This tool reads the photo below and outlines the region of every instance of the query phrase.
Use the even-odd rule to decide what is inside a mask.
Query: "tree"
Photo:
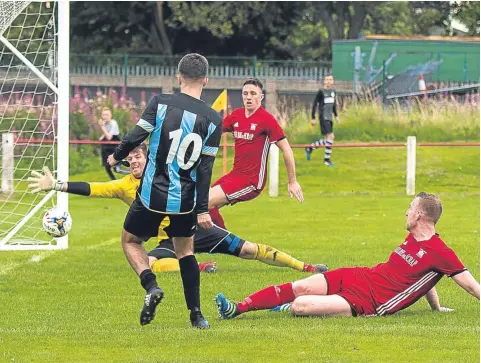
[[[146,4],[149,5],[153,5],[153,10],[154,18],[150,25],[150,32],[146,32],[144,28],[139,25],[144,32],[151,40],[154,46],[154,49],[163,54],[168,55],[172,55],[172,47],[166,27],[165,23],[164,6],[164,1],[158,1],[152,4]]]
[[[445,28],[451,16],[467,25],[472,34],[479,34],[479,2],[460,2],[456,3],[431,1],[367,2],[349,1],[319,2],[315,1],[299,2],[248,1],[236,2],[159,1],[153,2],[132,1],[128,2],[71,2],[71,41],[73,52],[92,54],[125,53],[170,55],[198,52],[208,55],[233,56],[255,56],[262,58],[312,60],[327,59],[330,55],[330,45],[333,40],[358,38],[363,34],[428,35],[436,28]]]
[[[138,53],[177,54],[204,49],[204,54],[278,56],[289,57],[289,53],[278,44],[270,40],[274,38],[281,40],[289,35],[290,30],[296,23],[296,3],[250,2],[160,2],[72,2],[72,18],[72,43],[78,52],[94,53],[99,52],[107,53],[128,51]]]
[[[286,48],[284,41],[296,26],[297,17],[304,5],[293,2],[252,2],[232,2],[228,3],[218,2],[174,2],[168,3],[172,11],[172,16],[168,23],[170,27],[184,29],[190,34],[202,31],[207,32],[216,45],[218,50],[222,49],[230,55],[254,55],[272,57],[291,57],[290,49]],[[206,41],[201,45],[209,47]]]
[[[468,35],[475,36],[480,36],[480,1],[462,1],[460,2],[453,2],[452,7],[452,18],[459,21],[468,28]]]
[[[444,22],[449,16],[449,7],[439,2],[416,2],[399,1],[395,2],[382,2],[374,3],[368,9],[368,13],[363,32],[366,34],[380,34],[406,36],[415,35],[430,35],[435,28],[445,28]]]
[[[370,3],[353,1],[354,2],[337,1],[332,2],[312,2],[312,8],[314,11],[314,18],[322,21],[328,32],[330,41],[341,39],[354,39],[358,37],[363,27],[367,14],[368,8],[372,6]]]
[[[171,35],[164,22],[169,10],[164,1],[158,2],[71,2],[71,41],[76,52],[101,53],[124,52],[128,51],[142,53],[172,54]]]

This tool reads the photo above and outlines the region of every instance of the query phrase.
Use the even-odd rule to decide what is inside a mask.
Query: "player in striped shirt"
[[[422,192],[416,196],[406,214],[408,235],[403,242],[390,256],[387,262],[379,264],[371,268],[365,267],[341,268],[291,283],[269,287],[247,297],[242,302],[236,303],[226,299],[221,293],[216,296],[216,302],[221,318],[228,319],[251,310],[272,309],[276,311],[288,311],[297,316],[379,316],[393,314],[412,305],[424,295],[433,311],[453,311],[450,309],[441,307],[435,286],[444,275],[450,277],[465,290],[479,300],[480,296],[480,286],[456,255],[440,238],[435,232],[435,226],[442,213],[441,201],[434,195]]]
[[[213,225],[208,212],[208,203],[213,163],[217,152],[222,131],[222,120],[218,114],[200,99],[203,88],[207,83],[208,63],[206,57],[193,53],[183,57],[178,66],[178,83],[180,87],[180,94],[162,94],[154,96],[150,101],[137,124],[108,159],[109,165],[114,165],[125,158],[130,152],[150,136],[149,156],[136,198],[132,204],[126,217],[122,234],[122,246],[129,263],[138,275],[146,293],[140,317],[141,326],[150,323],[154,317],[156,307],[163,298],[163,290],[158,286],[155,274],[150,270],[147,253],[141,244],[147,238],[156,236],[162,220],[169,216],[170,224],[165,230],[173,240],[176,254],[179,260],[185,298],[193,327],[205,329],[210,327],[200,311],[200,284],[199,267],[193,252],[193,238],[198,224],[201,228],[211,228]]]
[[[251,78],[244,82],[242,93],[244,108],[237,108],[223,120],[223,132],[231,132],[235,140],[235,155],[233,169],[214,183],[209,193],[209,209],[213,222],[220,227],[225,228],[225,224],[219,212],[219,208],[229,204],[246,201],[256,198],[262,191],[266,184],[267,166],[268,155],[271,144],[277,145],[283,153],[288,176],[288,191],[290,196],[295,198],[302,203],[304,199],[302,190],[296,178],[295,163],[293,153],[281,127],[273,115],[264,109],[261,104],[264,97],[262,83],[257,79]]]
[[[324,160],[324,164],[328,166],[334,166],[331,160],[332,148],[334,142],[333,121],[334,116],[338,124],[340,122],[337,111],[336,102],[337,96],[336,91],[333,87],[334,79],[332,74],[328,74],[323,78],[324,88],[318,91],[312,107],[312,114],[311,125],[316,125],[316,109],[318,109],[321,134],[321,139],[318,140],[311,144],[311,146],[305,148],[307,160],[310,160],[311,152],[321,146],[325,146]]]

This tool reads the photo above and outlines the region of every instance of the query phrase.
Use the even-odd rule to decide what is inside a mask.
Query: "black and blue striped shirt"
[[[115,160],[121,160],[150,135],[149,150],[148,158],[139,188],[137,192],[144,206],[152,211],[169,214],[179,214],[188,213],[195,209],[198,214],[208,212],[208,199],[213,162],[219,146],[222,130],[222,119],[217,113],[203,102],[184,93],[178,94],[163,94],[157,95],[151,99],[137,125],[124,139],[114,154]]]

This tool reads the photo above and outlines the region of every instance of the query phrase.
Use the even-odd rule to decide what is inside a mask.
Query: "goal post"
[[[56,206],[63,210],[68,210],[68,194],[52,192],[35,194],[29,193],[27,180],[32,170],[40,171],[44,166],[48,166],[59,180],[67,181],[69,168],[69,21],[70,17],[69,1],[26,1],[11,0],[0,2],[0,131],[2,143],[0,145],[0,175],[1,179],[0,200],[0,250],[30,250],[63,249],[68,247],[68,237],[53,239],[42,230],[42,217],[46,209]]]
[[[70,12],[69,0],[58,2],[58,58],[58,71],[57,76],[58,92],[57,97],[58,103],[57,105],[58,113],[57,150],[57,179],[63,181],[68,181],[69,177],[69,102],[70,88],[69,65]],[[57,192],[57,205],[60,210],[68,211],[68,193]],[[57,239],[57,246],[60,248],[68,248],[68,235],[65,236]]]

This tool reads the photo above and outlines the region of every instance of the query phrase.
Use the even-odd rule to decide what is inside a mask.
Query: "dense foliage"
[[[268,1],[224,2],[151,2],[131,1],[127,2],[73,2],[71,24],[72,52],[86,54],[125,53],[143,53],[169,55],[197,51],[208,55],[231,56],[257,56],[261,58],[316,60],[329,58],[331,41],[338,39],[354,39],[370,34],[387,34],[404,36],[440,34],[445,35],[457,35],[452,29],[450,19],[454,19],[467,26],[469,35],[479,35],[479,2],[432,2],[428,1],[408,2],[351,2],[347,1],[325,2],[272,2]]]

